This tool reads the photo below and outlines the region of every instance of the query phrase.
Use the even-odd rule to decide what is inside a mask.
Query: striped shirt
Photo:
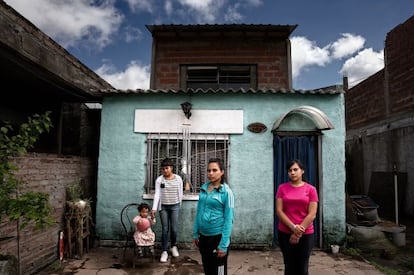
[[[161,200],[162,204],[168,205],[172,205],[176,204],[180,202],[179,197],[178,189],[180,188],[179,183],[178,177],[177,176],[173,178],[175,179],[168,180],[164,178],[162,178],[161,183]]]
[[[165,179],[162,175],[157,178],[155,182],[155,193],[154,197],[152,210],[161,210],[161,205],[173,205],[179,203],[181,204],[183,196],[183,183],[182,178],[178,175],[174,174],[174,178],[170,180]]]

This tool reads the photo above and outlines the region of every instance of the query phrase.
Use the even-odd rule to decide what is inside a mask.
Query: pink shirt
[[[318,202],[318,197],[317,192],[315,187],[305,182],[303,186],[297,187],[293,187],[288,181],[279,185],[276,196],[277,199],[281,198],[283,203],[283,211],[291,221],[295,224],[300,224],[305,217],[307,216],[308,212],[308,207],[310,202]],[[278,230],[287,233],[291,233],[291,229],[284,224],[279,220],[278,226]],[[313,222],[306,230],[304,234],[309,234],[314,233]]]

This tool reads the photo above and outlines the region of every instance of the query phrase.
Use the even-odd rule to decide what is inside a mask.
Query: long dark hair
[[[221,178],[221,179],[220,183],[223,184],[226,182],[227,184],[225,176],[225,168],[224,164],[222,160],[218,158],[211,158],[210,160],[209,158],[208,164],[213,163],[217,163],[220,169],[220,170],[224,172]]]

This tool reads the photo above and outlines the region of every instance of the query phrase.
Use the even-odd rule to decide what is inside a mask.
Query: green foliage
[[[83,190],[81,185],[79,182],[75,182],[70,184],[66,187],[66,200],[69,201],[74,201],[74,202],[78,201],[83,198]]]
[[[395,269],[384,266],[375,262],[371,261],[370,263],[378,270],[382,272],[387,275],[399,275],[401,274],[399,270],[395,270]]]
[[[344,248],[343,253],[350,256],[360,256],[361,252],[361,250],[357,248]]]
[[[26,123],[21,124],[18,130],[13,129],[12,125],[7,122],[0,126],[0,222],[6,217],[11,221],[20,220],[21,224],[20,230],[30,222],[34,222],[35,228],[41,228],[46,226],[52,224],[51,209],[48,194],[37,192],[27,192],[21,193],[21,186],[27,183],[17,179],[14,174],[18,169],[10,160],[10,158],[20,156],[26,153],[28,149],[32,148],[39,138],[42,133],[48,132],[52,126],[50,117],[50,112],[46,112],[45,114],[41,115],[36,114],[28,118]]]
[[[403,260],[402,265],[405,267],[410,270],[414,270],[414,261],[413,259],[409,259],[404,261]]]

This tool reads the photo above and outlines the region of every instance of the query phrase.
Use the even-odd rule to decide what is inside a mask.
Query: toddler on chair
[[[153,248],[155,240],[155,233],[151,230],[151,225],[155,224],[155,218],[151,218],[149,215],[149,210],[150,206],[146,203],[141,203],[138,207],[139,215],[134,217],[133,221],[136,226],[136,230],[134,234],[134,239],[138,248],[138,255],[143,257],[143,252],[142,247],[148,247],[149,251],[153,256],[153,252],[154,254]]]

